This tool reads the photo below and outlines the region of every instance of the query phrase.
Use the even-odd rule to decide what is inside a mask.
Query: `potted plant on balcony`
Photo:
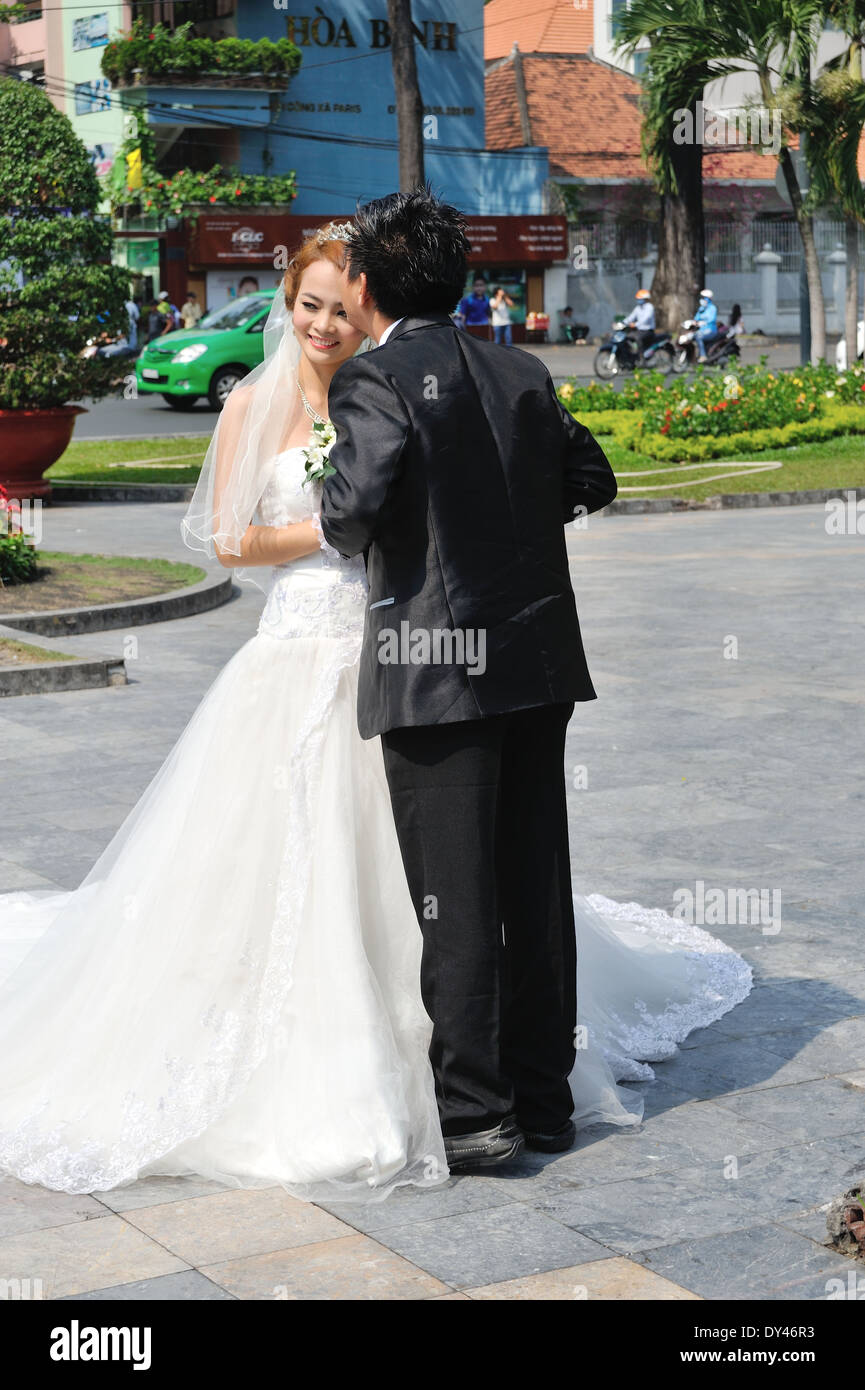
[[[128,32],[117,37],[106,46],[101,59],[101,70],[114,87],[177,85],[239,86],[278,89],[285,88],[302,61],[299,49],[288,37],[275,41],[265,38],[257,40],[228,37],[217,39],[194,36],[192,21],[172,29],[161,23],[151,26],[138,17]]]
[[[0,481],[14,498],[50,495],[50,485],[41,475],[66,449],[81,405],[69,403],[106,394],[118,369],[98,356],[81,356],[90,343],[127,332],[127,272],[110,264],[112,237],[109,220],[98,215],[100,187],[85,148],[66,117],[57,110],[42,90],[20,81],[0,78]]]

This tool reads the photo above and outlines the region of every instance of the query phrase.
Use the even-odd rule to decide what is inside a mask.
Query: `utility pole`
[[[399,188],[403,193],[424,184],[423,105],[418,81],[410,0],[388,0],[388,15],[391,38],[391,52],[395,91],[399,149]]]

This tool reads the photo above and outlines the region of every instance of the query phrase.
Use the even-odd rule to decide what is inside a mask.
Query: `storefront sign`
[[[320,6],[316,6],[316,14],[288,14],[286,18],[288,38],[301,48],[313,46],[355,49],[359,47],[374,49],[388,48],[392,42],[388,19],[383,16],[368,19],[365,25],[355,20],[354,29],[347,18],[335,20]],[[426,49],[457,52],[457,25],[455,21],[441,20],[424,20],[411,26],[417,43]],[[274,8],[278,11],[288,9],[293,0],[274,0]]]
[[[519,216],[467,217],[467,235],[472,247],[469,263],[473,265],[544,263],[568,259],[567,222],[564,216]]]
[[[190,250],[190,262],[200,266],[236,265],[246,263],[285,269],[287,259],[308,236],[331,219],[326,215],[312,216],[238,213],[234,214],[203,214],[199,217]],[[467,234],[473,250],[468,260],[472,266],[546,264],[567,258],[567,224],[564,216],[467,217]],[[345,214],[336,214],[336,220],[345,220]]]

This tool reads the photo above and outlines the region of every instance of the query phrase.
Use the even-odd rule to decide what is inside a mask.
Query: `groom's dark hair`
[[[394,320],[412,313],[450,312],[456,308],[465,287],[467,257],[471,248],[465,233],[465,220],[456,208],[436,198],[428,184],[406,193],[395,193],[359,206],[353,218],[354,232],[347,246],[347,274],[352,282],[365,272],[370,293],[381,313]]]

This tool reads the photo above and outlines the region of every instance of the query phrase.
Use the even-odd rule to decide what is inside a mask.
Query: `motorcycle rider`
[[[637,342],[641,360],[647,347],[655,340],[655,311],[649,290],[641,288],[637,290],[635,295],[636,303],[630,314],[624,320],[624,324],[635,329],[634,336]]]
[[[700,353],[698,361],[704,364],[707,360],[706,351],[716,339],[717,333],[718,311],[714,301],[713,292],[709,289],[705,288],[700,292],[698,308],[695,315],[695,320],[698,324],[697,337]]]

